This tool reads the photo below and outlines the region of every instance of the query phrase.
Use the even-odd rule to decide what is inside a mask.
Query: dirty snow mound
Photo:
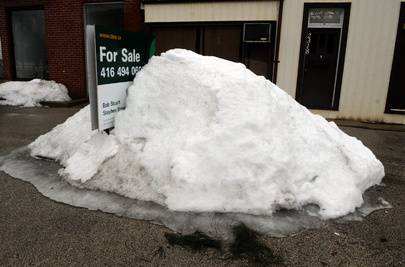
[[[72,148],[73,152],[59,152],[61,160],[66,167],[59,172],[67,180],[75,186],[111,191],[133,198],[155,202],[177,211],[210,212],[236,212],[260,215],[270,215],[278,209],[298,209],[310,203],[320,206],[316,214],[325,219],[339,217],[352,212],[363,203],[362,195],[366,189],[381,182],[384,175],[384,167],[371,151],[358,140],[345,134],[333,123],[313,114],[278,87],[263,77],[255,75],[243,65],[213,57],[202,56],[186,50],[176,49],[151,58],[149,62],[137,75],[129,91],[126,110],[119,112],[116,117],[115,129],[108,137],[97,134],[90,138],[90,127],[85,139],[76,148],[63,146],[64,138],[60,135],[61,150]],[[54,130],[30,145],[33,155],[56,155],[57,144],[47,152],[42,146],[47,138],[59,140]]]
[[[63,84],[57,83],[54,81],[49,81],[38,79],[34,79],[28,82],[8,82],[0,84],[0,98],[5,99],[0,101],[0,105],[9,105],[31,107],[37,106],[41,106],[40,102],[49,101],[70,101],[67,88]]]

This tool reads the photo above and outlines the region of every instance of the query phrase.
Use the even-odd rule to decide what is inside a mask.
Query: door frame
[[[344,13],[343,24],[341,29],[341,33],[340,46],[338,53],[338,60],[335,81],[336,79],[335,88],[333,102],[330,108],[321,108],[327,110],[338,110],[339,108],[340,97],[342,81],[346,49],[348,30],[350,15],[351,3],[304,3],[304,14],[301,33],[301,38],[299,59],[298,72],[297,82],[296,87],[296,95],[295,99],[299,102],[301,101],[302,92],[303,88],[303,84],[305,63],[305,49],[308,26],[309,14],[309,10],[315,8],[335,8],[344,9]]]

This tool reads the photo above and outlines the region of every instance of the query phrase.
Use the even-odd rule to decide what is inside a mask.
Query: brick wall
[[[2,49],[3,62],[4,72],[5,79],[6,79],[10,80],[12,76],[11,67],[10,56],[10,45],[8,41],[9,31],[7,20],[6,12],[5,8],[0,8],[0,38]]]
[[[65,0],[47,1],[45,8],[45,15],[46,33],[48,56],[49,79],[66,85],[72,98],[82,98],[86,96],[85,56],[84,49],[84,33],[83,10],[82,3],[79,1]]]
[[[69,95],[74,99],[87,97],[86,88],[85,56],[83,7],[83,3],[96,2],[111,2],[111,0],[89,0],[85,1],[77,0],[0,0],[0,34],[2,45],[3,59],[5,79],[12,80],[14,76],[13,71],[11,51],[10,47],[11,43],[10,27],[7,16],[7,9],[20,7],[41,6],[44,8],[45,18],[45,25],[48,59],[49,79],[66,85],[69,91]],[[125,23],[128,30],[141,31],[144,19],[143,13],[140,9],[140,4],[141,0],[125,0]]]
[[[144,13],[141,9],[141,0],[126,0],[125,3],[125,25],[126,29],[133,31],[140,32],[143,30],[144,14]]]

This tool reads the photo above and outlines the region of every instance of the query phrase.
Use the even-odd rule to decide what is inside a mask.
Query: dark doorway
[[[339,104],[344,61],[348,26],[350,11],[350,4],[305,4],[304,11],[299,68],[298,72],[296,100],[308,108],[330,110],[338,110]]]
[[[386,109],[386,113],[396,113],[405,114],[405,3],[401,3],[401,8],[395,48],[390,81],[387,100]]]
[[[308,48],[305,53],[304,60],[304,71],[301,98],[301,104],[311,108],[331,108],[333,105],[336,77],[336,73],[338,57],[340,35],[341,29],[310,28],[308,29],[307,40]]]
[[[44,9],[31,9],[29,10],[15,10],[11,11],[11,22],[14,58],[15,74],[15,78],[20,79],[26,79],[39,78],[48,79],[48,64],[46,43]]]

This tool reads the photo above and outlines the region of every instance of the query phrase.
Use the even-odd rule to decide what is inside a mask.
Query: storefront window
[[[12,29],[14,49],[14,56],[16,72],[16,78],[21,79],[41,78],[48,79],[48,72],[47,53],[45,33],[45,27],[44,10],[19,10],[11,12]]]

